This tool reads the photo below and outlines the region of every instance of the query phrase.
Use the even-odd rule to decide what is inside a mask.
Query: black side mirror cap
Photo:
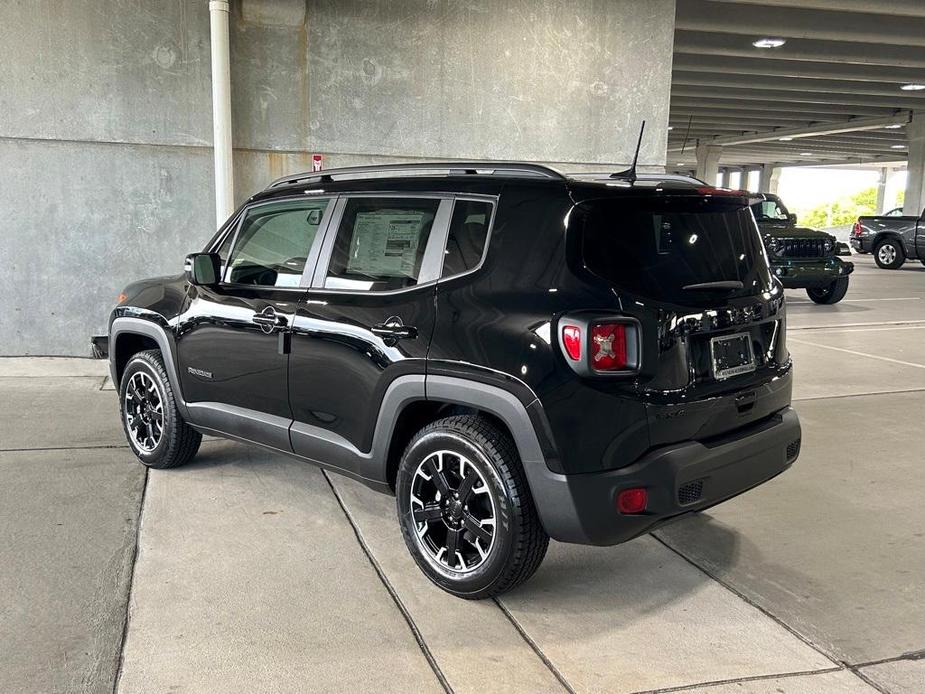
[[[796,225],[797,223],[797,215],[794,213],[789,213],[787,216],[788,220],[791,224]]]
[[[218,284],[221,274],[221,260],[219,255],[215,253],[195,253],[187,255],[185,263],[185,269],[187,280],[192,284],[196,286],[212,286]]]

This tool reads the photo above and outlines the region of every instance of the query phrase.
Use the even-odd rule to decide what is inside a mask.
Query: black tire
[[[818,304],[833,304],[837,303],[843,299],[847,292],[849,284],[849,277],[842,277],[835,280],[825,287],[815,288],[809,288],[806,290],[809,297],[812,301]]]
[[[905,263],[905,255],[901,243],[895,239],[888,238],[878,243],[874,250],[874,258],[876,263],[880,268],[887,269],[898,269]]]
[[[540,565],[547,550],[549,539],[540,522],[515,445],[508,435],[484,417],[460,414],[433,422],[417,433],[407,447],[399,464],[396,485],[398,519],[406,545],[421,571],[440,588],[458,597],[469,599],[485,599],[504,593],[530,578]],[[487,551],[481,538],[470,530],[474,521],[491,513],[494,521]],[[444,535],[443,556],[449,556],[450,536],[455,533],[460,554],[453,557],[453,567],[440,559],[439,538]],[[423,499],[427,488],[438,491],[438,476],[447,489],[445,501]],[[440,460],[442,472],[426,477],[430,463]],[[422,514],[443,514],[426,521],[412,517],[415,510]],[[473,474],[470,465],[479,474],[466,490],[466,482]],[[421,495],[422,502],[411,502],[412,490]],[[460,517],[453,519],[453,502]],[[419,536],[422,525],[426,530]],[[465,494],[455,499],[454,494]]]
[[[120,412],[124,431],[130,447],[138,459],[146,466],[159,469],[177,467],[190,461],[198,450],[202,438],[201,434],[188,425],[176,408],[176,402],[159,350],[148,350],[134,354],[127,364],[120,383]]]

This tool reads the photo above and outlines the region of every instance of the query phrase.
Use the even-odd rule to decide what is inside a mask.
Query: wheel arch
[[[181,391],[172,343],[165,328],[149,320],[133,317],[122,316],[114,318],[110,327],[110,369],[113,382],[118,390],[124,369],[133,354],[146,349],[157,349],[161,352],[164,365],[177,406],[184,418],[188,417],[187,407]]]
[[[884,231],[878,233],[874,238],[871,247],[871,252],[875,252],[880,243],[887,240],[892,240],[897,242],[901,251],[903,252],[904,256],[908,255],[902,236],[898,233],[893,231]]]

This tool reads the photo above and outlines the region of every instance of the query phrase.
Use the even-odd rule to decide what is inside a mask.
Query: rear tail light
[[[596,371],[621,371],[627,369],[627,326],[623,323],[600,323],[592,326],[590,351],[591,367]]]
[[[582,355],[581,336],[581,327],[573,325],[565,325],[562,329],[562,340],[567,356],[574,361],[579,361]]]
[[[860,220],[859,220],[854,223],[852,230],[852,237],[858,237],[862,236],[862,226]]]
[[[565,316],[559,322],[559,345],[570,367],[581,376],[609,375],[624,375],[637,372],[640,366],[641,344],[640,337],[641,325],[633,318],[622,316],[583,315],[579,313]]]

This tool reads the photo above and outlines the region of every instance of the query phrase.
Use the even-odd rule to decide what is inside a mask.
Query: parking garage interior
[[[0,3],[0,212],[0,256],[7,262],[0,288],[0,692],[444,691],[912,693],[925,691],[925,530],[920,431],[925,398],[925,266],[915,261],[892,272],[857,254],[848,296],[837,305],[821,306],[788,289],[788,344],[795,368],[794,405],[803,423],[802,456],[788,473],[741,497],[614,548],[554,544],[535,579],[503,597],[478,603],[454,599],[427,582],[405,550],[391,498],[333,473],[235,442],[207,437],[194,464],[175,470],[147,470],[133,459],[120,423],[117,394],[105,361],[89,359],[89,337],[104,331],[119,290],[135,278],[181,273],[185,254],[199,250],[233,209],[276,177],[310,168],[459,159],[530,161],[569,171],[621,171],[632,162],[641,121],[646,120],[639,170],[693,175],[711,184],[775,193],[783,168],[814,167],[877,171],[882,192],[890,178],[905,170],[904,213],[921,217],[925,203],[925,5],[918,0],[657,0],[647,2],[302,0],[11,2]]]

